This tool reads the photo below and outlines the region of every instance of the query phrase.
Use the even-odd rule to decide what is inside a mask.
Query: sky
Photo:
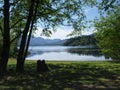
[[[37,31],[36,29],[35,36],[38,37],[42,37],[48,39],[64,39],[71,38],[66,36],[71,33],[73,30],[71,27],[60,26],[56,28],[56,32],[51,35],[51,37],[49,37],[41,36],[41,34],[42,28],[40,27],[39,26]],[[93,7],[95,8],[87,8],[84,10],[86,17],[87,20],[92,20],[96,17],[100,17],[99,16],[97,8]],[[89,30],[87,29],[81,32],[83,33],[80,34],[84,35],[88,35],[93,33],[94,32],[94,28],[89,28]]]

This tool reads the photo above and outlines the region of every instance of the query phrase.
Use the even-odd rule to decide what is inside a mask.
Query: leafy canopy
[[[96,37],[98,41],[98,45],[101,49],[104,54],[109,57],[115,60],[120,60],[120,44],[119,46],[120,42],[120,14],[118,13],[113,13],[115,14],[111,14],[106,17],[100,17],[102,18],[98,21],[95,21],[95,26],[97,30],[96,35]]]

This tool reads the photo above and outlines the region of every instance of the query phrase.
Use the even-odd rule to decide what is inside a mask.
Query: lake
[[[30,46],[28,51],[31,53],[27,56],[27,58],[25,59],[29,60],[33,60],[44,59],[50,61],[50,60],[55,61],[103,61],[107,60],[101,53],[99,49],[96,49],[87,47],[87,48],[84,46]]]

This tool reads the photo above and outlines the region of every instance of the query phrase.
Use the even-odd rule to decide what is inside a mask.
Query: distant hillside
[[[85,35],[77,37],[71,38],[67,40],[66,41],[64,44],[66,46],[80,46],[91,45],[96,46],[96,39],[94,38],[94,34],[90,34],[92,35]]]
[[[47,45],[63,45],[65,41],[66,40],[56,39],[46,39],[39,37],[31,37],[30,44],[30,46],[34,46]]]

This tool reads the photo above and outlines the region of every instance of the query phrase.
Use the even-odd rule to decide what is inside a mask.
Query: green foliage
[[[91,45],[96,46],[96,41],[93,34],[91,35],[81,36],[79,37],[71,38],[67,40],[66,41],[64,44],[66,46],[80,46]]]
[[[18,54],[18,50],[17,45],[18,47],[17,42],[17,40],[16,40],[11,44],[10,51],[10,57],[12,58],[16,58]]]
[[[38,21],[41,23],[42,27],[46,29],[46,33],[48,37],[49,35],[48,36],[49,30],[50,30],[54,29],[56,26],[63,25],[72,26],[77,33],[78,34],[83,29],[85,25],[85,20],[84,9],[83,9],[86,5],[90,5],[90,6],[95,4],[95,1],[91,0],[84,0],[86,1],[80,0],[51,0],[53,1],[49,0],[43,0],[45,1],[41,0],[43,1],[40,0],[39,6],[38,8],[39,10],[37,15],[39,15],[36,17],[40,19]],[[77,34],[75,33],[73,32],[72,34]],[[43,35],[45,33],[44,31]],[[48,33],[47,31],[48,28]]]
[[[23,33],[21,33],[24,27],[26,14],[25,7],[23,6],[28,6],[25,2],[24,4],[18,0],[13,0],[15,1],[10,1],[10,11],[9,9],[10,17],[10,21],[8,22],[10,25],[10,47],[11,45],[10,50],[10,57],[17,57],[17,40],[18,42],[20,35]],[[0,5],[0,48],[2,47],[3,39],[2,41],[4,29],[3,27],[4,23],[3,24],[4,19],[3,10],[3,6],[4,4],[2,0],[0,0],[0,2],[2,2]],[[24,7],[24,11],[23,13],[23,9]],[[0,51],[1,53],[1,49]]]
[[[96,20],[95,23],[96,31],[97,29],[96,36],[97,41],[98,39],[98,44],[104,54],[109,57],[113,59],[114,60],[120,60],[120,44],[119,46],[120,42],[120,15],[119,13],[116,13],[112,14],[106,16],[108,17],[101,17],[101,18],[100,20]]]
[[[102,0],[99,4],[98,2],[98,7],[100,11],[101,15],[104,14],[110,14],[116,12],[114,11],[118,11],[116,10],[120,8],[120,1],[118,0]]]

